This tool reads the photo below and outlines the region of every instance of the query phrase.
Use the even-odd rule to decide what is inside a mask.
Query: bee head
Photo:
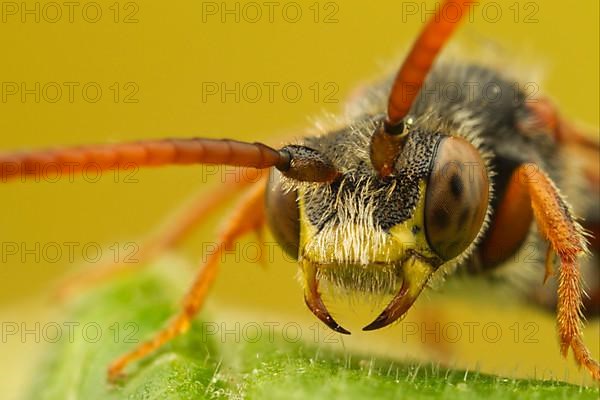
[[[385,174],[381,174],[380,166],[372,154],[373,144],[385,123],[382,117],[365,119],[343,130],[322,136],[306,138],[303,145],[316,153],[338,172],[330,182],[308,183],[273,175],[267,195],[269,222],[275,236],[282,246],[297,257],[301,264],[308,305],[321,319],[334,321],[329,315],[321,316],[313,309],[326,310],[318,297],[318,279],[325,279],[346,289],[375,292],[387,292],[400,289],[397,296],[380,317],[364,329],[376,329],[392,322],[408,310],[435,271],[441,266],[464,257],[483,229],[489,206],[489,180],[486,163],[477,147],[464,137],[444,129],[425,128],[417,121],[408,120],[401,134],[397,155]]]
[[[362,329],[371,330],[388,325],[406,313],[436,270],[442,265],[458,259],[465,254],[482,231],[489,208],[489,178],[485,162],[475,145],[453,127],[434,126],[442,120],[420,115],[421,120],[413,121],[410,111],[437,55],[458,23],[440,17],[451,6],[465,12],[470,5],[466,2],[447,1],[442,4],[442,11],[426,25],[412,47],[391,86],[385,115],[360,121],[341,131],[305,140],[304,147],[283,147],[279,169],[286,178],[272,180],[267,202],[268,219],[276,238],[299,259],[302,269],[306,303],[313,313],[335,331],[349,333],[332,318],[321,298],[318,288],[320,279],[328,277],[352,288],[393,288],[398,280],[401,286],[394,298],[377,318]],[[376,271],[375,279],[365,278],[365,272]]]

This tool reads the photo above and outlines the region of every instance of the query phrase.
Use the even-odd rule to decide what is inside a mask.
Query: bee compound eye
[[[433,167],[427,185],[425,203],[425,233],[430,248],[444,260],[450,260],[461,254],[472,242],[477,236],[483,224],[488,206],[489,198],[489,179],[485,163],[477,149],[465,139],[458,137],[444,137],[440,142],[433,160]]]
[[[265,201],[267,222],[275,239],[282,248],[292,257],[297,258],[299,249],[300,229],[299,211],[297,201],[297,191],[292,191],[286,192],[282,186],[281,178],[282,174],[275,169],[271,169],[266,191]]]

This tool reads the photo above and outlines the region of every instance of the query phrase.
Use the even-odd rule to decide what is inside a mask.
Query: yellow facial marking
[[[425,182],[421,181],[419,185],[419,198],[413,214],[411,218],[393,227],[387,232],[373,225],[372,220],[368,215],[356,215],[349,222],[340,221],[339,225],[326,224],[318,233],[316,228],[306,217],[304,193],[300,193],[299,209],[300,213],[300,257],[309,259],[313,262],[323,264],[355,264],[366,265],[379,263],[388,264],[404,259],[407,251],[412,250],[426,257],[433,257],[434,253],[429,248],[425,235],[424,224]]]

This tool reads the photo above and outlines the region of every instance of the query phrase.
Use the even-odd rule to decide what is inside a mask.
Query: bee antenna
[[[326,182],[334,180],[339,174],[331,162],[314,150],[301,146],[287,146],[278,150],[261,143],[250,143],[227,139],[191,138],[146,140],[136,142],[83,146],[16,152],[0,153],[0,182],[4,182],[41,174],[48,169],[67,174],[83,171],[90,167],[101,171],[115,168],[146,167],[155,167],[168,165],[213,164],[262,169],[274,167],[281,171],[284,175],[296,180],[316,182]]]
[[[434,61],[444,44],[449,38],[460,21],[468,11],[468,7],[473,5],[473,1],[463,0],[446,0],[442,4],[433,18],[429,21],[416,40],[395,78],[388,101],[387,119],[377,127],[372,137],[370,147],[370,159],[375,170],[383,177],[391,175],[396,161],[406,140],[409,122],[404,120],[417,96]]]
[[[331,182],[338,178],[341,174],[329,159],[317,151],[306,146],[294,145],[288,145],[279,150],[280,154],[284,155],[283,159],[288,162],[276,167],[284,176],[298,181],[309,182]]]
[[[473,0],[445,0],[417,38],[395,78],[388,101],[387,121],[386,126],[392,127],[399,123],[408,113],[423,84],[428,73],[436,57],[457,26],[460,21],[468,12],[469,7],[474,5]]]

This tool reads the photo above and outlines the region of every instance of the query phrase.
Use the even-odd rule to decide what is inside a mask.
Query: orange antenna
[[[473,1],[459,0],[445,0],[435,15],[428,23],[417,38],[394,80],[388,101],[387,117],[383,124],[377,127],[372,137],[370,147],[370,159],[373,167],[381,177],[387,177],[393,173],[395,163],[402,149],[410,128],[403,122],[418,94],[435,59],[443,46],[467,12]]]
[[[468,12],[469,7],[473,5],[474,1],[456,0],[445,0],[433,18],[429,21],[416,40],[400,69],[394,81],[388,102],[387,122],[388,126],[395,126],[407,115],[413,102],[417,96],[436,57],[457,26],[460,21]]]
[[[338,177],[338,172],[330,162],[314,150],[301,146],[287,146],[279,150],[274,149],[262,143],[249,143],[226,139],[189,138],[185,139],[172,139],[152,140],[124,143],[5,153],[0,153],[0,183],[50,172],[72,173],[81,171],[91,167],[100,171],[110,169],[119,168],[173,165],[190,164],[215,164],[262,169],[274,167],[290,178],[303,181],[320,182],[330,181]]]

